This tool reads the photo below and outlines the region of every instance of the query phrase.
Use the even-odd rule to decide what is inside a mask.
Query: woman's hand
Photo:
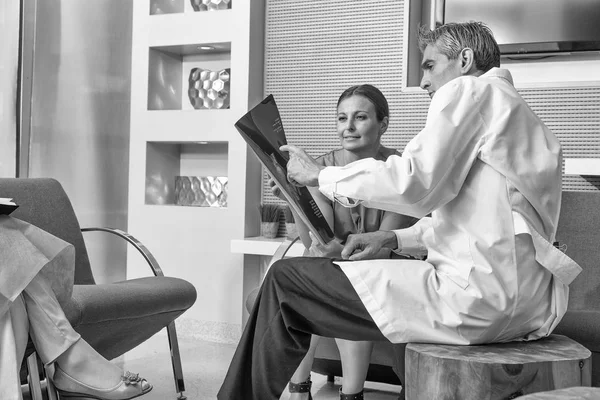
[[[309,251],[309,256],[316,257],[340,258],[341,252],[344,247],[337,239],[334,239],[325,245],[320,244],[311,231],[310,233],[310,238],[312,242]]]
[[[380,250],[385,247],[385,248],[396,249],[398,246],[397,238],[394,232],[388,231],[378,231],[359,234],[350,234],[347,239],[344,248],[341,253],[342,258],[346,260],[355,261],[376,258]]]
[[[318,164],[303,150],[296,146],[290,145],[285,145],[280,147],[280,150],[289,152],[290,159],[287,164],[287,176],[290,183],[297,186],[318,186],[318,177],[320,172],[324,167]]]
[[[281,190],[275,181],[272,177],[269,177],[268,184],[270,187],[271,193],[276,197],[282,200],[287,201]]]

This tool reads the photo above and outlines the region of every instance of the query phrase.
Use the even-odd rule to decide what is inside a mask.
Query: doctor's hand
[[[394,232],[388,231],[378,231],[374,232],[357,234],[350,234],[347,239],[344,248],[341,253],[343,259],[352,261],[356,261],[375,258],[381,249],[384,248],[396,249],[398,245],[397,238]]]
[[[289,145],[280,146],[280,150],[289,152],[290,159],[287,164],[287,175],[289,182],[297,186],[318,186],[318,177],[320,172],[324,167],[317,164],[313,158],[309,156],[306,152],[297,146]]]

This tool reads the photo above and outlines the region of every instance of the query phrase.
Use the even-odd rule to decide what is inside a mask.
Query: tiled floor
[[[183,339],[179,341],[182,358],[184,376],[186,389],[185,394],[188,400],[214,400],[221,384],[235,349],[235,345]],[[135,372],[148,379],[154,386],[153,391],[140,399],[147,400],[176,400],[169,350],[166,334],[161,332],[140,346],[115,361],[125,369]],[[312,374],[313,388],[312,393],[315,400],[333,400],[339,398],[338,393],[341,381],[337,379],[335,383],[328,383],[325,376]],[[396,400],[400,391],[400,386],[371,383],[367,383],[365,390],[365,400]],[[287,400],[289,394],[285,392],[280,399]]]

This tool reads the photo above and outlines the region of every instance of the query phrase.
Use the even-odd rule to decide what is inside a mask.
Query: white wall
[[[2,51],[0,51],[0,177],[14,177],[16,172],[16,108],[18,53],[19,23],[19,2],[13,1],[1,1],[0,6],[0,37],[2,41]]]
[[[54,177],[61,183],[69,196],[82,227],[105,226],[127,230],[127,217],[129,114],[131,67],[131,19],[132,5],[131,1],[111,0],[87,2],[50,0],[38,0],[37,4],[31,109],[31,134],[29,177]],[[85,238],[94,274],[98,283],[117,281],[125,278],[126,242],[106,233],[85,233]]]

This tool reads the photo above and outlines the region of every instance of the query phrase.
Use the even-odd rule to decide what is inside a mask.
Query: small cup
[[[295,223],[286,223],[285,226],[286,226],[287,238],[292,239],[296,238],[298,235],[297,229]]]
[[[277,236],[279,223],[277,222],[261,222],[261,233],[263,237],[268,238],[274,238]]]

